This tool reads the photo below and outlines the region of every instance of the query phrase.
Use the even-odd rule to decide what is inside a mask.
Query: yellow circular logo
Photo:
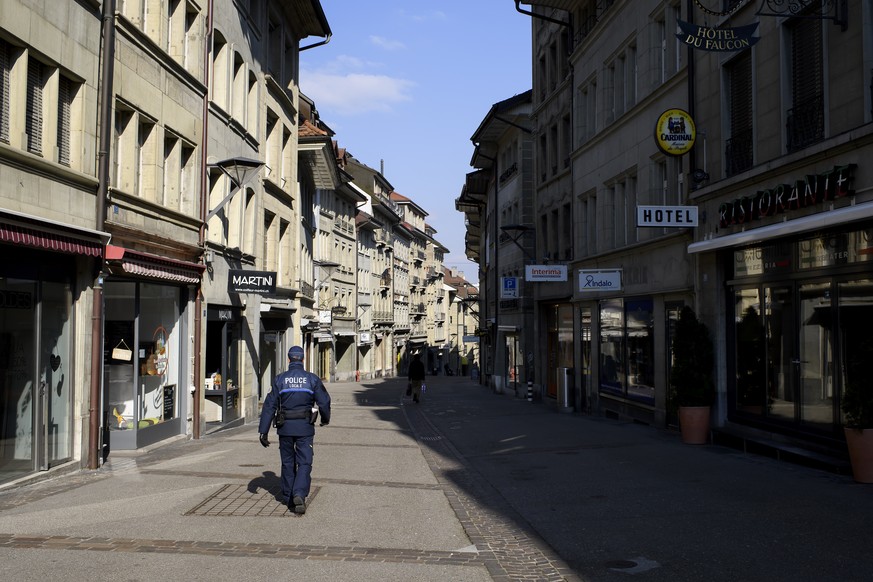
[[[668,155],[680,156],[690,151],[696,140],[696,130],[694,122],[689,113],[680,109],[669,109],[659,116],[655,129],[655,141],[660,150]]]

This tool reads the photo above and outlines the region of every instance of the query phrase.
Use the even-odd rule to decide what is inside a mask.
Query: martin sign
[[[272,272],[245,270],[230,270],[228,277],[228,293],[238,293],[268,295],[276,293],[276,272]]]

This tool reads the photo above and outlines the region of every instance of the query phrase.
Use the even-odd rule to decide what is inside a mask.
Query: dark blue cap
[[[288,351],[288,358],[292,360],[296,360],[301,361],[304,359],[304,351],[302,347],[298,346],[292,346]]]

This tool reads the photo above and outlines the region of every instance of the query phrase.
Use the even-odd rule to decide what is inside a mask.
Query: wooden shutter
[[[58,125],[57,132],[58,162],[63,165],[70,166],[70,145],[71,123],[72,84],[71,80],[61,75],[59,79],[58,96]]]
[[[10,92],[9,83],[10,79],[9,56],[9,45],[4,41],[0,40],[0,140],[8,145],[9,141]]]
[[[25,131],[28,137],[27,150],[32,153],[42,154],[42,131],[43,117],[42,94],[42,64],[35,59],[29,58],[28,63]]]

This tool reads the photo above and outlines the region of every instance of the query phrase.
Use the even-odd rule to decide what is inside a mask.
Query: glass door
[[[796,336],[793,288],[789,286],[765,287],[766,316],[765,321],[767,339],[768,379],[768,413],[771,417],[793,422],[797,415],[796,409],[797,399],[795,377],[799,361],[795,354]]]
[[[34,460],[34,428],[36,413],[34,409],[34,378],[37,365],[35,360],[37,287],[36,281],[8,278],[0,278],[0,343],[0,412],[0,482],[9,481],[35,471]]]
[[[831,298],[831,282],[825,282],[804,284],[799,286],[799,323],[797,368],[798,390],[800,397],[800,422],[812,428],[830,429],[834,421],[833,357],[834,355]]]

